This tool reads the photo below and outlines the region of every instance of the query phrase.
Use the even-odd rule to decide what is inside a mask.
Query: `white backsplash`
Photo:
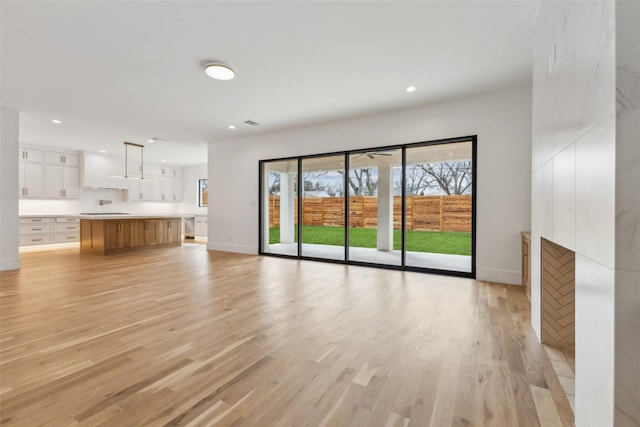
[[[176,213],[181,212],[184,207],[184,203],[156,202],[131,202],[127,201],[127,192],[123,190],[91,189],[86,188],[81,189],[80,199],[65,200],[43,199],[33,200],[21,199],[19,205],[19,211],[20,215],[58,214],[58,215],[69,214],[77,214],[83,212],[93,212],[106,213],[121,212],[137,214]],[[99,205],[99,200],[111,200],[110,204]]]

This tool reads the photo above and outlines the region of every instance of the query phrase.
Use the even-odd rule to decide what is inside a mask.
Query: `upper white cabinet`
[[[45,196],[48,198],[76,199],[80,197],[79,155],[75,153],[51,151],[46,151],[45,159],[46,163],[45,168]]]
[[[128,201],[154,201],[154,186],[155,182],[148,179],[128,179],[127,181],[129,185],[128,190]]]
[[[20,167],[19,174],[20,198],[80,198],[79,155],[73,152],[60,152],[28,147],[20,147],[19,156]]]
[[[24,147],[20,147],[19,154],[19,160],[42,163],[44,159],[44,152],[43,150]]]
[[[182,201],[182,167],[148,164],[130,160],[125,164],[125,157],[99,153],[83,152],[81,159],[81,183],[83,187],[104,188],[119,188],[128,190],[128,201],[143,201],[176,202]],[[125,173],[125,168],[128,179],[124,179]]]
[[[19,182],[20,198],[44,198],[44,172],[42,160],[42,150],[39,156],[40,160],[39,162],[29,161],[25,159],[30,158],[39,158],[31,152],[38,150],[30,150],[31,156],[19,161]]]
[[[69,167],[47,164],[45,169],[46,181],[45,185],[47,198],[80,198],[80,184],[79,167]]]
[[[46,151],[46,163],[52,165],[58,165],[75,167],[79,167],[79,155],[77,154],[56,152],[50,151]]]

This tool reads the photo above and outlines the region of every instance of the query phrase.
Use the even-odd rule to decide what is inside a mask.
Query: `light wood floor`
[[[1,274],[1,335],[0,384],[2,425],[106,426],[173,425],[296,426],[548,426],[573,424],[573,415],[545,353],[530,327],[526,299],[520,288],[424,274],[206,251],[200,244],[112,257],[79,254],[76,248],[53,251],[33,250],[22,254],[22,271]]]

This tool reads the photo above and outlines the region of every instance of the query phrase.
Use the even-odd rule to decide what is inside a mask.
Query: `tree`
[[[472,166],[470,161],[459,161],[455,162],[429,163],[408,166],[406,170],[406,193],[411,194],[418,195],[443,193],[449,195],[469,194],[471,192],[472,180]],[[400,183],[396,182],[396,188],[400,188]]]
[[[358,169],[350,169],[347,179],[347,183],[350,190],[351,195],[358,196],[375,196],[377,192],[377,180],[374,181],[373,169],[367,168],[360,168]],[[338,171],[343,177],[344,179],[344,171]]]
[[[268,189],[269,191],[269,195],[279,195],[280,193],[280,173],[270,172],[269,177],[269,184]]]

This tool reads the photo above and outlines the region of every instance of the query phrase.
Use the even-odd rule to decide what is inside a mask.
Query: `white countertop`
[[[85,214],[51,214],[19,215],[20,218],[40,218],[44,217],[51,218],[74,218],[94,220],[115,219],[131,219],[154,218],[190,218],[194,217],[194,214],[184,213],[151,214],[124,214],[102,213],[100,214],[93,214],[89,215]]]

